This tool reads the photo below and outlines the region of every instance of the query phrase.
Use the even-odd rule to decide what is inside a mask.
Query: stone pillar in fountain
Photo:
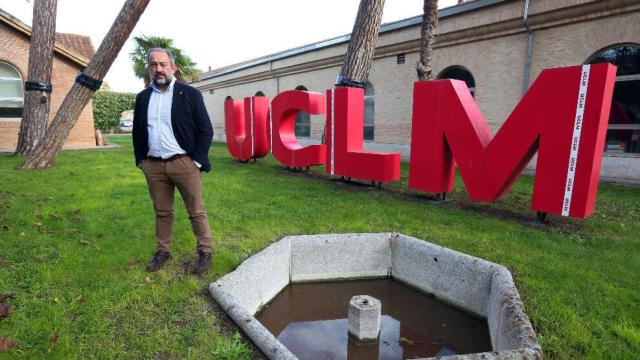
[[[381,316],[381,302],[377,299],[367,295],[358,295],[351,298],[349,303],[348,316],[348,332],[354,339],[360,342],[371,342],[377,340],[380,332]]]

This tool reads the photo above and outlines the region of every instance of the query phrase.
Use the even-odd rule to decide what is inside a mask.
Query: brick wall
[[[28,73],[29,37],[0,22],[0,61],[8,63],[19,70],[24,82]],[[56,53],[52,65],[52,77],[51,81],[53,88],[51,96],[51,107],[49,121],[53,120],[66,94],[71,87],[77,74],[81,70],[81,66]],[[95,146],[95,141],[92,104],[90,101],[82,112],[70,134],[64,147],[87,146]],[[0,119],[0,149],[16,149],[20,124],[20,119]]]
[[[435,76],[449,66],[462,66],[470,71],[476,83],[476,101],[492,130],[496,132],[521,99],[527,43],[527,34],[522,23],[522,1],[507,1],[480,10],[467,12],[441,19],[432,64]],[[625,42],[640,43],[640,4],[627,1],[560,0],[541,0],[532,3],[530,11],[534,42],[530,81],[534,81],[542,69],[581,64],[591,55],[606,46]],[[259,89],[273,99],[279,86],[280,92],[302,85],[311,91],[323,92],[332,86],[339,71],[346,48],[346,42],[238,71],[193,84],[205,92],[205,101],[219,135],[224,132],[224,117],[223,100],[228,95],[237,98],[254,95]],[[409,144],[412,112],[412,87],[416,78],[415,65],[418,59],[420,24],[381,34],[369,78],[375,89],[375,142],[383,144]],[[320,139],[324,116],[311,117],[311,139]],[[405,64],[397,64],[395,56],[405,52]],[[214,94],[208,94],[210,88],[214,88]]]

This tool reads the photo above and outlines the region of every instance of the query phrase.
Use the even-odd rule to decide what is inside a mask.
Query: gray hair
[[[162,52],[168,55],[170,62],[173,66],[175,63],[175,62],[174,58],[172,54],[168,49],[157,47],[148,49],[146,59],[149,64],[150,56],[153,52]]]

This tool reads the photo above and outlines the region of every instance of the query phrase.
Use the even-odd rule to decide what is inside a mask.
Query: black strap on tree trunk
[[[53,85],[44,83],[27,81],[25,83],[25,91],[42,91],[50,93],[52,92],[52,86]]]
[[[336,80],[335,87],[348,87],[361,88],[365,88],[366,84],[365,82],[356,81],[348,78],[347,77],[343,75],[339,75]]]
[[[82,72],[80,72],[75,81],[81,85],[86,87],[91,90],[95,92],[96,91],[100,88],[102,84],[102,80],[98,80],[91,77]]]

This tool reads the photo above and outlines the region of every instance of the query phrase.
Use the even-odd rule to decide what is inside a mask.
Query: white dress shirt
[[[177,79],[173,78],[166,90],[162,93],[155,85],[151,84],[152,90],[148,107],[148,116],[147,120],[148,126],[148,143],[149,147],[148,156],[156,157],[166,159],[178,154],[182,154],[187,153],[179,145],[174,135],[171,123],[171,112],[174,84]]]

